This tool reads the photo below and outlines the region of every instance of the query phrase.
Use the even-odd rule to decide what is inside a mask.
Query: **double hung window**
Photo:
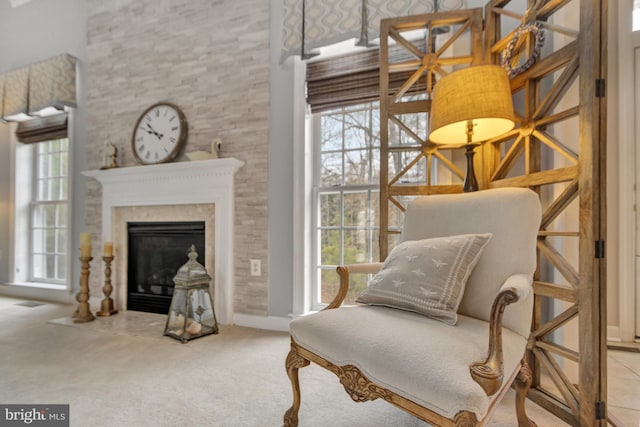
[[[17,284],[31,284],[39,287],[68,288],[70,284],[70,219],[71,215],[70,146],[67,130],[67,113],[59,113],[55,115],[35,118],[18,123],[12,142],[14,153],[12,166],[14,183],[13,197],[15,210],[14,216],[13,247],[14,254],[11,281]]]
[[[313,226],[311,249],[311,309],[317,309],[330,302],[336,294],[340,282],[334,268],[338,265],[379,261],[380,212],[380,115],[379,108],[380,88],[379,51],[374,48],[312,61],[306,64],[306,97],[311,113],[308,150],[313,153],[313,202],[311,219]],[[390,176],[403,171],[402,183],[417,184],[425,182],[428,173],[435,173],[433,168],[428,168],[424,159],[414,164],[415,154],[408,151],[421,152],[422,147],[396,124],[389,124],[389,147],[395,147],[388,159],[382,159],[388,164]],[[426,135],[427,116],[423,114],[409,113],[402,118],[420,135]],[[352,278],[352,285],[345,301],[351,303],[366,286],[368,278],[363,274]],[[402,72],[390,82],[390,90],[399,90],[411,72]],[[397,207],[389,205],[390,228],[398,228],[400,217]],[[420,99],[424,97],[425,87],[423,82],[404,96]],[[394,49],[394,57],[400,58],[401,49]]]
[[[315,205],[315,278],[312,306],[317,307],[330,302],[337,293],[339,282],[335,269],[338,265],[378,261],[379,217],[379,179],[380,161],[379,110],[377,103],[370,102],[353,106],[340,107],[315,114],[313,118],[315,155],[314,199]],[[366,276],[355,278],[346,302],[352,301],[366,287]]]
[[[67,275],[69,237],[68,216],[69,207],[68,176],[69,142],[67,138],[37,143],[33,147],[33,186],[30,214],[30,269],[31,281],[62,284],[66,283]]]

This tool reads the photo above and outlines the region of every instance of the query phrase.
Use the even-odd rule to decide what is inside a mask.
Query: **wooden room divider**
[[[540,195],[544,210],[538,241],[538,270],[534,279],[535,309],[528,351],[533,380],[530,398],[569,424],[587,426],[606,425],[606,268],[605,264],[606,56],[606,0],[528,0],[524,11],[522,1],[492,0],[483,9],[471,9],[383,20],[381,24],[381,100],[381,159],[380,254],[385,258],[400,233],[398,225],[408,199],[420,195],[461,192],[463,150],[439,147],[427,140],[428,125],[411,126],[428,120],[433,86],[439,78],[458,68],[484,63],[501,64],[509,71],[517,121],[517,128],[476,148],[475,164],[481,189],[511,186],[531,188]],[[388,82],[394,73],[414,71],[400,90],[389,92]],[[408,55],[388,54],[399,47],[405,49]],[[415,34],[423,34],[420,43],[415,43]]]

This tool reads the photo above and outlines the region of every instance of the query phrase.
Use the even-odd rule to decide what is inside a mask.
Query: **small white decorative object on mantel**
[[[221,139],[216,137],[212,140],[211,147],[211,152],[209,152],[202,150],[192,152],[186,154],[189,159],[193,161],[200,160],[215,159],[219,157],[219,151],[221,147]]]
[[[104,155],[104,165],[100,169],[102,170],[115,168],[119,167],[117,161],[118,152],[117,148],[113,143],[109,142],[105,142],[103,157]]]

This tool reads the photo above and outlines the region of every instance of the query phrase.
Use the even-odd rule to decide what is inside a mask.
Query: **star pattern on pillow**
[[[419,287],[420,291],[420,293],[424,296],[428,298],[433,294],[433,291],[424,287],[420,286],[422,287]]]
[[[488,234],[472,234],[442,237],[415,241],[405,241],[393,248],[379,273],[372,278],[368,287],[356,301],[361,303],[386,306],[420,313],[452,325],[457,322],[457,310],[463,295],[466,283],[482,252],[492,235]]]
[[[397,288],[401,287],[402,285],[406,283],[405,281],[398,279],[394,279],[393,282],[393,286]]]
[[[418,256],[414,254],[408,254],[410,255],[405,255],[407,262],[411,262],[418,258]]]
[[[426,277],[426,273],[424,272],[419,268],[418,269],[412,270],[411,273],[412,273],[416,276],[422,278]]]
[[[440,260],[432,259],[432,261],[436,268],[441,268],[448,265],[449,264],[445,262]]]

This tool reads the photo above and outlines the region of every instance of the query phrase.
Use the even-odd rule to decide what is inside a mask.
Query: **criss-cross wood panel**
[[[428,140],[428,113],[431,107],[431,93],[437,80],[458,67],[480,64],[483,58],[482,45],[482,9],[478,8],[382,20],[381,24],[380,79],[381,166],[380,211],[380,253],[384,260],[395,235],[399,234],[398,223],[409,199],[417,195],[462,192],[462,185],[454,182],[463,180],[464,173],[452,159],[451,148],[443,150]],[[389,83],[396,74],[411,71],[410,76],[399,89],[390,92]],[[390,43],[405,49],[406,55],[397,55],[392,59],[389,54]],[[454,183],[440,184],[433,178],[442,173],[450,174]]]
[[[513,38],[517,38],[512,51],[511,64],[516,67],[532,54],[536,39],[534,31],[517,33],[518,24],[539,24],[544,32],[544,48],[533,66],[512,77],[511,83],[518,120],[516,130],[484,145],[486,181],[488,187],[525,186],[538,191],[545,207],[539,238],[539,267],[534,284],[535,300],[534,325],[529,347],[530,364],[534,367],[534,387],[528,396],[572,425],[605,425],[601,411],[606,400],[605,269],[603,254],[598,252],[605,239],[604,213],[605,107],[604,93],[596,92],[606,77],[601,54],[605,32],[606,2],[595,0],[528,0],[527,11],[517,10],[519,2],[508,0],[493,0],[486,5],[485,62],[503,64],[502,54]]]
[[[590,426],[606,424],[606,344],[605,193],[606,99],[604,93],[606,66],[602,50],[606,43],[606,0],[527,0],[524,11],[522,1],[491,0],[485,6],[483,44],[476,41],[483,22],[475,10],[460,11],[385,20],[381,23],[381,230],[380,255],[385,258],[392,243],[407,199],[419,195],[460,192],[462,174],[454,153],[439,148],[427,140],[426,129],[416,129],[403,118],[410,114],[424,114],[428,120],[431,91],[438,78],[458,68],[483,63],[500,64],[512,72],[511,85],[517,119],[516,127],[506,134],[484,143],[476,152],[476,169],[481,189],[511,186],[531,188],[539,194],[544,208],[538,243],[538,269],[534,280],[535,310],[527,357],[533,369],[534,385],[529,394],[530,398],[572,425]],[[399,92],[388,93],[387,81],[393,72],[415,70]],[[413,59],[390,64],[387,53],[389,42],[404,46]],[[422,28],[427,39],[426,51],[418,50],[404,34]],[[418,166],[426,163],[424,182],[411,183],[406,177]],[[463,33],[471,50],[462,54],[451,47]],[[450,25],[440,48],[433,41],[444,33],[433,30]],[[448,179],[435,179],[434,168],[450,170]],[[393,161],[400,152],[407,160],[398,168]],[[412,142],[396,144],[399,132]],[[427,93],[411,92],[419,81]],[[483,59],[477,56],[483,49]],[[544,41],[537,37],[544,33]],[[503,58],[505,50],[511,54]]]

